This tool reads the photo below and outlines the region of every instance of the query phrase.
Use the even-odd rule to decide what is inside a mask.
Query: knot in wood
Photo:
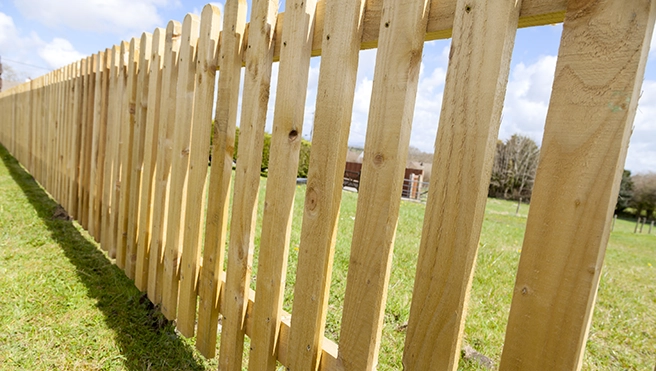
[[[384,155],[380,153],[379,153],[375,155],[373,160],[373,164],[377,166],[381,166],[384,163],[385,159]]]

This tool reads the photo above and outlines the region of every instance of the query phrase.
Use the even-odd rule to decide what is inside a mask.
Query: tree
[[[630,206],[636,209],[638,217],[641,216],[643,211],[646,211],[646,216],[649,218],[653,218],[654,211],[656,210],[656,173],[650,172],[652,173],[638,174],[631,177],[633,184],[633,195],[630,202]]]
[[[615,214],[619,214],[629,207],[633,194],[633,182],[631,176],[631,171],[625,169],[622,176],[618,198],[615,210]]]
[[[530,199],[539,157],[539,147],[533,140],[525,136],[515,134],[504,143],[500,139],[497,143],[496,152],[490,181],[489,196],[507,199],[520,199],[518,198]]]

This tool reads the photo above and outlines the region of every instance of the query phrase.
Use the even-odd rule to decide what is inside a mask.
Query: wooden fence
[[[451,370],[457,367],[469,295],[516,28],[565,22],[541,153],[500,366],[502,370],[574,370],[580,368],[626,152],[638,100],[656,12],[655,0],[360,0],[287,0],[285,14],[277,14],[278,0],[253,0],[250,27],[246,25],[246,1],[227,0],[222,20],[216,7],[206,5],[201,16],[187,15],[184,20],[113,47],[0,94],[0,141],[104,248],[169,319],[175,319],[182,335],[197,336],[197,346],[206,357],[215,357],[218,318],[223,316],[219,357],[221,370],[240,370],[245,335],[250,337],[249,370],[272,370],[278,361],[294,370],[369,370],[377,363],[397,219],[424,41],[453,37],[403,359],[406,370]],[[323,337],[359,50],[378,47],[339,345]],[[282,312],[282,301],[310,57],[322,56],[292,314]],[[280,62],[256,288],[250,291],[261,155],[273,61]],[[232,159],[241,75],[244,66],[238,161],[231,192]],[[214,137],[211,174],[207,177],[211,129]],[[212,128],[214,91],[218,90],[214,124]],[[227,272],[222,271],[227,242]]]

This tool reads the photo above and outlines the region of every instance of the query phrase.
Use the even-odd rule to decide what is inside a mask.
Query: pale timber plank
[[[282,312],[283,296],[291,229],[293,205],[296,188],[296,181],[305,107],[316,1],[311,0],[289,2],[285,4],[287,11],[287,23],[282,32],[282,45],[272,133],[268,176],[258,262],[258,278],[256,286],[256,299],[253,311],[253,327],[250,350],[249,370],[274,370],[276,366],[276,350]],[[230,275],[228,275],[228,288],[230,288]],[[226,298],[231,298],[230,290]]]
[[[152,34],[143,32],[140,41],[140,46],[136,96],[134,129],[133,130],[133,143],[131,165],[130,164],[132,175],[130,185],[129,193],[128,223],[126,241],[126,259],[125,270],[128,277],[134,280],[136,267],[137,253],[137,245],[139,232],[140,204],[143,164],[145,135],[148,106],[149,84],[149,75],[152,44]]]
[[[74,79],[72,112],[72,139],[73,139],[69,156],[70,166],[69,172],[70,180],[70,186],[68,196],[68,204],[67,209],[72,218],[77,218],[77,194],[78,184],[79,162],[80,140],[81,116],[81,94],[82,90],[81,65],[79,60],[74,66]],[[37,145],[36,138],[40,136],[40,132],[37,128],[36,124],[39,101],[38,103],[38,97],[35,101],[35,113],[33,117],[34,123],[34,148],[36,151]],[[39,96],[39,91],[37,89],[35,97]],[[36,164],[33,164],[35,171],[36,169]],[[36,162],[36,155],[33,162]]]
[[[160,127],[158,133],[157,163],[155,174],[153,215],[149,265],[148,295],[151,301],[157,304],[161,304],[162,298],[164,248],[165,244],[168,207],[169,191],[169,183],[171,167],[173,134],[175,113],[177,90],[176,90],[178,71],[177,64],[180,45],[181,25],[178,21],[169,21],[166,30],[164,54],[162,65],[162,88],[160,110]]]
[[[111,199],[110,201],[112,206],[109,223],[109,256],[113,258],[117,258],[118,245],[118,219],[120,207],[120,196],[121,198],[120,184],[122,169],[121,161],[123,154],[123,135],[122,135],[125,105],[125,96],[127,85],[128,76],[129,42],[122,41],[119,47],[120,53],[119,57],[116,93],[116,132],[117,138],[113,148],[117,151],[113,154],[114,162],[111,190]]]
[[[179,287],[179,269],[184,231],[184,226],[179,222],[185,220],[186,202],[186,194],[190,147],[190,127],[193,115],[194,103],[196,63],[196,50],[199,33],[199,17],[188,13],[183,22],[182,31],[182,42],[178,58],[179,75],[177,82],[177,93],[173,140],[172,159],[170,183],[170,198],[177,201],[169,203],[168,210],[164,262],[162,304],[162,313],[170,320],[176,319]]]
[[[290,340],[288,348],[289,368],[293,370],[317,370],[322,352],[329,292],[346,157],[354,96],[365,5],[365,1],[331,2],[326,5],[321,64],[318,87],[312,147],[299,252]]]
[[[58,156],[59,147],[52,149],[54,144],[52,134],[56,135],[59,139],[59,122],[55,122],[60,119],[59,114],[61,110],[57,104],[57,99],[60,99],[58,80],[55,79],[61,75],[61,70],[56,70],[51,73],[51,80],[48,87],[49,95],[46,99],[48,107],[44,112],[44,128],[45,144],[45,169],[44,167],[45,177],[43,187],[51,193],[53,197],[59,201],[58,195],[54,193],[55,191],[53,184],[49,183],[52,172],[58,170],[49,166],[56,165],[57,163],[56,159],[50,158],[50,156]],[[54,132],[49,130],[52,125],[56,125],[57,127]]]
[[[55,145],[56,123],[56,117],[55,112],[57,93],[58,71],[52,71],[52,83],[50,89],[50,93],[48,101],[49,108],[47,113],[48,121],[47,128],[48,132],[47,145],[47,166],[46,181],[43,187],[50,192],[52,191],[52,180],[54,167]],[[13,148],[8,148],[12,154],[15,138],[15,134],[16,96],[11,97],[12,102],[11,104],[12,108],[11,119],[10,144]],[[18,87],[14,87],[14,91],[18,91]]]
[[[403,362],[406,370],[453,370],[457,368],[468,299],[479,242],[488,190],[492,162],[494,157],[519,13],[520,4],[503,0],[478,1],[460,0],[456,9],[452,45],[437,136],[435,144],[436,152],[432,172],[441,176],[431,179],[417,267]]]
[[[416,94],[428,12],[428,2],[423,0],[407,1],[386,0],[383,5],[383,18],[380,25],[380,41],[377,56],[368,125],[364,158],[351,250],[340,337],[339,359],[346,369],[361,370],[376,368],[382,328],[382,323],[388,285],[403,179]]]
[[[132,38],[129,45],[129,51],[127,61],[127,68],[125,88],[122,101],[121,122],[120,136],[121,140],[120,147],[120,171],[119,192],[120,192],[118,217],[116,224],[117,228],[115,245],[117,250],[116,257],[116,264],[122,269],[126,269],[128,215],[130,202],[130,195],[129,193],[132,176],[131,159],[132,157],[136,107],[137,91],[137,75],[139,59],[139,44],[136,38]]]
[[[32,103],[31,110],[31,129],[32,133],[31,140],[31,156],[30,161],[31,163],[30,172],[38,182],[39,180],[37,170],[38,168],[39,140],[42,136],[40,129],[40,118],[39,114],[41,102],[42,76],[33,80],[31,96]],[[0,143],[2,140],[2,134],[0,134]],[[2,103],[0,103],[0,109],[2,109]],[[2,100],[1,96],[0,100]],[[0,125],[2,125],[1,121]]]
[[[212,161],[203,264],[199,286],[199,309],[197,347],[206,357],[213,357],[215,352],[219,311],[219,293],[222,287],[220,277],[223,268],[230,187],[232,172],[232,155],[234,151],[235,132],[242,54],[242,39],[245,32],[245,21],[246,3],[242,1],[228,1],[225,7],[225,26],[222,37],[219,84],[216,121],[213,130],[214,142],[212,152]],[[244,149],[240,150],[235,179],[235,197],[233,201],[232,243],[243,252],[237,270],[249,282],[252,262],[254,231],[260,175],[263,136],[269,92],[272,58],[272,40],[278,1],[258,0],[253,3],[251,21],[258,32],[253,32],[247,50],[242,110],[240,139]],[[232,338],[222,335],[226,342],[235,341],[222,346],[229,358],[243,347],[243,336],[233,331]],[[242,317],[243,308],[233,308],[235,313]],[[249,283],[243,283],[247,288]]]
[[[41,134],[37,127],[40,98],[40,78],[36,78],[32,80],[31,79],[29,115],[30,115],[29,126],[30,134],[28,143],[29,147],[28,171],[36,179],[37,145],[37,141]],[[70,204],[66,206],[69,210],[71,206]],[[0,142],[2,139],[1,134],[0,136]],[[1,103],[0,105],[0,109],[2,109]],[[70,196],[69,201],[70,203]]]
[[[65,87],[64,72],[61,68],[57,70],[58,80],[56,96],[56,106],[54,114],[55,118],[55,135],[54,139],[55,143],[53,163],[53,182],[50,189],[50,192],[58,203],[62,200],[60,190],[62,174],[62,164],[64,133],[63,135],[64,117],[63,101],[64,95],[64,85]],[[23,125],[20,121],[21,117],[21,92],[24,85],[20,85],[16,95],[16,109],[14,122],[16,126],[14,135],[15,145],[13,155],[19,158],[20,144],[19,136]]]
[[[281,317],[280,329],[277,342],[278,344],[278,360],[282,365],[287,366],[290,364],[289,353],[290,319],[292,315],[282,310]],[[330,339],[324,338],[323,343],[323,348],[319,370],[343,370],[343,369],[337,358],[338,352],[337,344]],[[246,314],[244,320],[244,327],[245,335],[252,336],[253,326],[253,310],[255,295],[255,291],[249,289],[247,296],[247,301],[245,310]],[[219,279],[219,293],[218,295],[220,299],[225,295],[225,272],[221,272]],[[219,300],[218,309],[221,314],[224,310],[225,301]]]
[[[656,2],[647,0],[614,1],[599,0],[595,1],[570,1],[564,24],[550,105],[547,115],[545,131],[509,319],[500,370],[579,370],[581,366],[604,257],[630,135],[637,106],[656,15]]]
[[[63,208],[66,204],[67,184],[67,162],[69,138],[68,133],[70,112],[68,108],[70,100],[69,90],[70,84],[70,71],[68,65],[61,68],[64,81],[63,80],[62,88],[61,105],[59,109],[61,113],[60,132],[61,133],[59,162],[60,170],[59,190],[58,201]],[[26,93],[29,88],[29,82],[23,85],[26,92],[22,93],[24,105],[21,112],[22,116],[21,138],[20,138],[22,150],[23,164],[25,160],[24,156],[25,148],[25,143],[27,123],[27,118],[25,112],[26,107],[29,103],[26,98]]]
[[[521,7],[518,27],[522,28],[560,23],[563,22],[567,0],[524,0]],[[457,0],[429,0],[429,11],[427,28],[424,37],[425,41],[451,38]],[[370,49],[378,47],[379,29],[383,5],[383,0],[367,0],[360,50]],[[281,48],[281,38],[278,36],[283,28],[285,13],[280,13],[276,29],[274,60],[278,60]],[[325,6],[325,1],[320,1],[317,5],[317,10],[315,28],[318,35],[322,34],[324,23],[323,10]],[[314,37],[312,41],[312,56],[321,56],[322,37]]]
[[[166,30],[162,28],[155,28],[152,38],[152,44],[150,61],[148,107],[145,134],[142,183],[141,192],[139,199],[140,205],[139,231],[137,247],[137,256],[135,272],[135,285],[143,292],[147,291],[149,273],[150,249],[153,212],[155,200],[153,199],[157,160],[157,150],[160,126],[160,114],[162,94],[162,80],[163,72],[162,68],[165,44]]]
[[[83,226],[87,231],[89,227],[90,216],[89,212],[90,182],[91,151],[92,147],[94,110],[96,96],[95,95],[95,88],[97,64],[97,60],[98,56],[95,54],[88,59],[87,95],[88,95],[86,111],[86,132],[84,156],[84,184],[85,186],[83,202],[83,211],[84,213]]]
[[[203,227],[203,218],[205,211],[205,202],[208,167],[208,156],[210,149],[210,139],[212,127],[212,114],[216,79],[217,53],[219,49],[219,35],[222,26],[221,15],[218,7],[208,4],[203,9],[201,14],[200,33],[197,50],[196,88],[190,143],[188,182],[186,193],[186,209],[184,223],[183,247],[180,270],[180,290],[178,304],[177,328],[185,337],[193,337],[195,332],[200,255],[201,235]],[[236,101],[239,91],[238,86],[233,93]],[[228,36],[224,33],[222,42],[227,43]],[[230,74],[226,68],[225,75]],[[245,19],[245,8],[242,15]],[[238,50],[241,45],[237,44]]]
[[[60,204],[68,211],[70,180],[70,172],[71,164],[70,159],[73,153],[72,150],[72,129],[73,99],[72,92],[74,84],[73,70],[72,69],[73,65],[71,63],[65,67],[66,75],[65,105],[62,107],[65,111],[64,132],[64,137],[65,139],[62,158],[63,162],[63,179],[61,200]],[[31,125],[29,116],[26,117],[25,129],[29,129]],[[30,134],[28,130],[24,138],[27,142]],[[29,100],[29,95],[27,95],[28,109],[31,103]],[[31,81],[30,83],[30,91],[31,89]],[[28,161],[27,156],[25,161]],[[26,145],[26,151],[28,148]]]
[[[61,205],[63,201],[62,197],[63,193],[65,165],[64,161],[66,140],[66,115],[67,111],[65,108],[67,101],[67,71],[65,66],[58,70],[60,78],[58,93],[57,120],[57,142],[55,166],[56,166],[56,177],[53,191],[52,193],[56,201]],[[18,160],[22,162],[22,153],[23,143],[22,138],[25,125],[24,118],[24,93],[26,84],[22,84],[19,88],[17,95],[16,128],[16,152],[14,154]]]
[[[104,159],[106,152],[106,147],[107,141],[106,137],[107,133],[107,124],[109,96],[109,76],[111,60],[111,49],[109,48],[105,50],[104,57],[105,58],[104,65],[102,72],[102,102],[100,134],[97,157],[96,188],[96,200],[97,206],[94,218],[96,225],[96,231],[97,235],[96,240],[100,242],[102,234],[101,214],[104,201],[102,198],[103,193],[104,171]]]
[[[47,145],[48,141],[47,128],[47,120],[48,104],[50,88],[50,82],[51,74],[47,74],[43,78],[42,99],[39,127],[42,134],[39,139],[39,154],[40,158],[38,172],[38,176],[39,182],[43,185],[45,184],[46,174]],[[86,74],[86,59],[83,59],[83,73]],[[78,192],[78,210],[80,205],[79,192]]]
[[[52,93],[50,98],[49,123],[49,140],[48,179],[45,187],[48,191],[50,193],[54,195],[54,187],[57,168],[56,169],[58,129],[58,102],[60,84],[59,86],[60,71],[56,70],[53,74],[54,84],[53,82]],[[12,97],[13,102],[12,123],[12,143],[11,154],[15,153],[16,139],[17,94]],[[20,87],[16,87],[16,92],[18,92]]]
[[[35,100],[36,98],[36,79],[29,80],[29,89],[27,95],[28,104],[27,107],[27,116],[28,114],[26,130],[27,128],[26,147],[26,168],[30,174],[34,174],[33,161],[33,157],[34,121],[34,112],[36,104]],[[68,197],[67,199],[67,209],[68,207]]]
[[[120,57],[120,47],[116,45],[111,50],[111,56],[109,76],[108,99],[107,136],[106,152],[104,159],[103,198],[103,205],[101,219],[101,223],[103,232],[101,236],[101,245],[104,250],[109,252],[112,251],[113,235],[110,221],[117,209],[112,199],[115,169],[117,165],[118,151],[118,144],[120,133],[119,116],[120,118],[120,100],[118,84],[119,63]]]
[[[88,231],[91,236],[98,241],[97,226],[96,222],[97,208],[100,203],[96,200],[101,196],[96,193],[97,189],[98,156],[102,116],[103,98],[103,73],[105,60],[105,54],[102,50],[98,55],[95,66],[96,71],[95,78],[94,92],[93,121],[91,132],[91,142],[89,184],[89,220]]]
[[[84,76],[83,87],[82,115],[81,132],[80,167],[80,172],[79,177],[80,181],[80,185],[78,189],[78,220],[83,228],[87,228],[88,207],[86,201],[88,198],[88,169],[89,158],[88,155],[88,144],[90,136],[88,125],[92,104],[93,98],[91,94],[93,90],[90,88],[91,82],[91,56],[82,60],[82,68]],[[45,179],[47,171],[46,163],[47,159],[44,159],[44,165],[43,174]],[[45,106],[45,113],[49,109],[48,105]],[[48,97],[50,94],[50,88],[48,88]],[[47,145],[47,140],[42,145]]]

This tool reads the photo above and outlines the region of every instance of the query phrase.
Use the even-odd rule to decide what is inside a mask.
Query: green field
[[[52,217],[56,204],[0,145],[0,250],[0,370],[87,369],[119,370],[213,370],[217,368],[216,360],[206,360],[194,350],[193,340],[180,337],[124,275],[76,223]],[[656,233],[633,235],[634,222],[619,220],[611,237],[583,368],[587,370],[652,370],[656,361],[656,258]],[[528,206],[523,204],[519,215],[515,215],[516,203],[490,199],[487,206],[465,332],[465,342],[498,364],[522,241]],[[379,370],[399,370],[402,351],[424,209],[422,204],[402,201],[383,336]],[[344,192],[340,220],[326,336],[338,341],[341,310],[357,197],[356,193]],[[290,251],[289,272],[295,271],[300,235],[300,221],[305,187],[298,187]],[[288,273],[285,309],[291,311],[294,277]],[[475,370],[481,368],[472,362],[461,361],[461,370]],[[266,183],[264,178],[260,202],[263,202]]]

